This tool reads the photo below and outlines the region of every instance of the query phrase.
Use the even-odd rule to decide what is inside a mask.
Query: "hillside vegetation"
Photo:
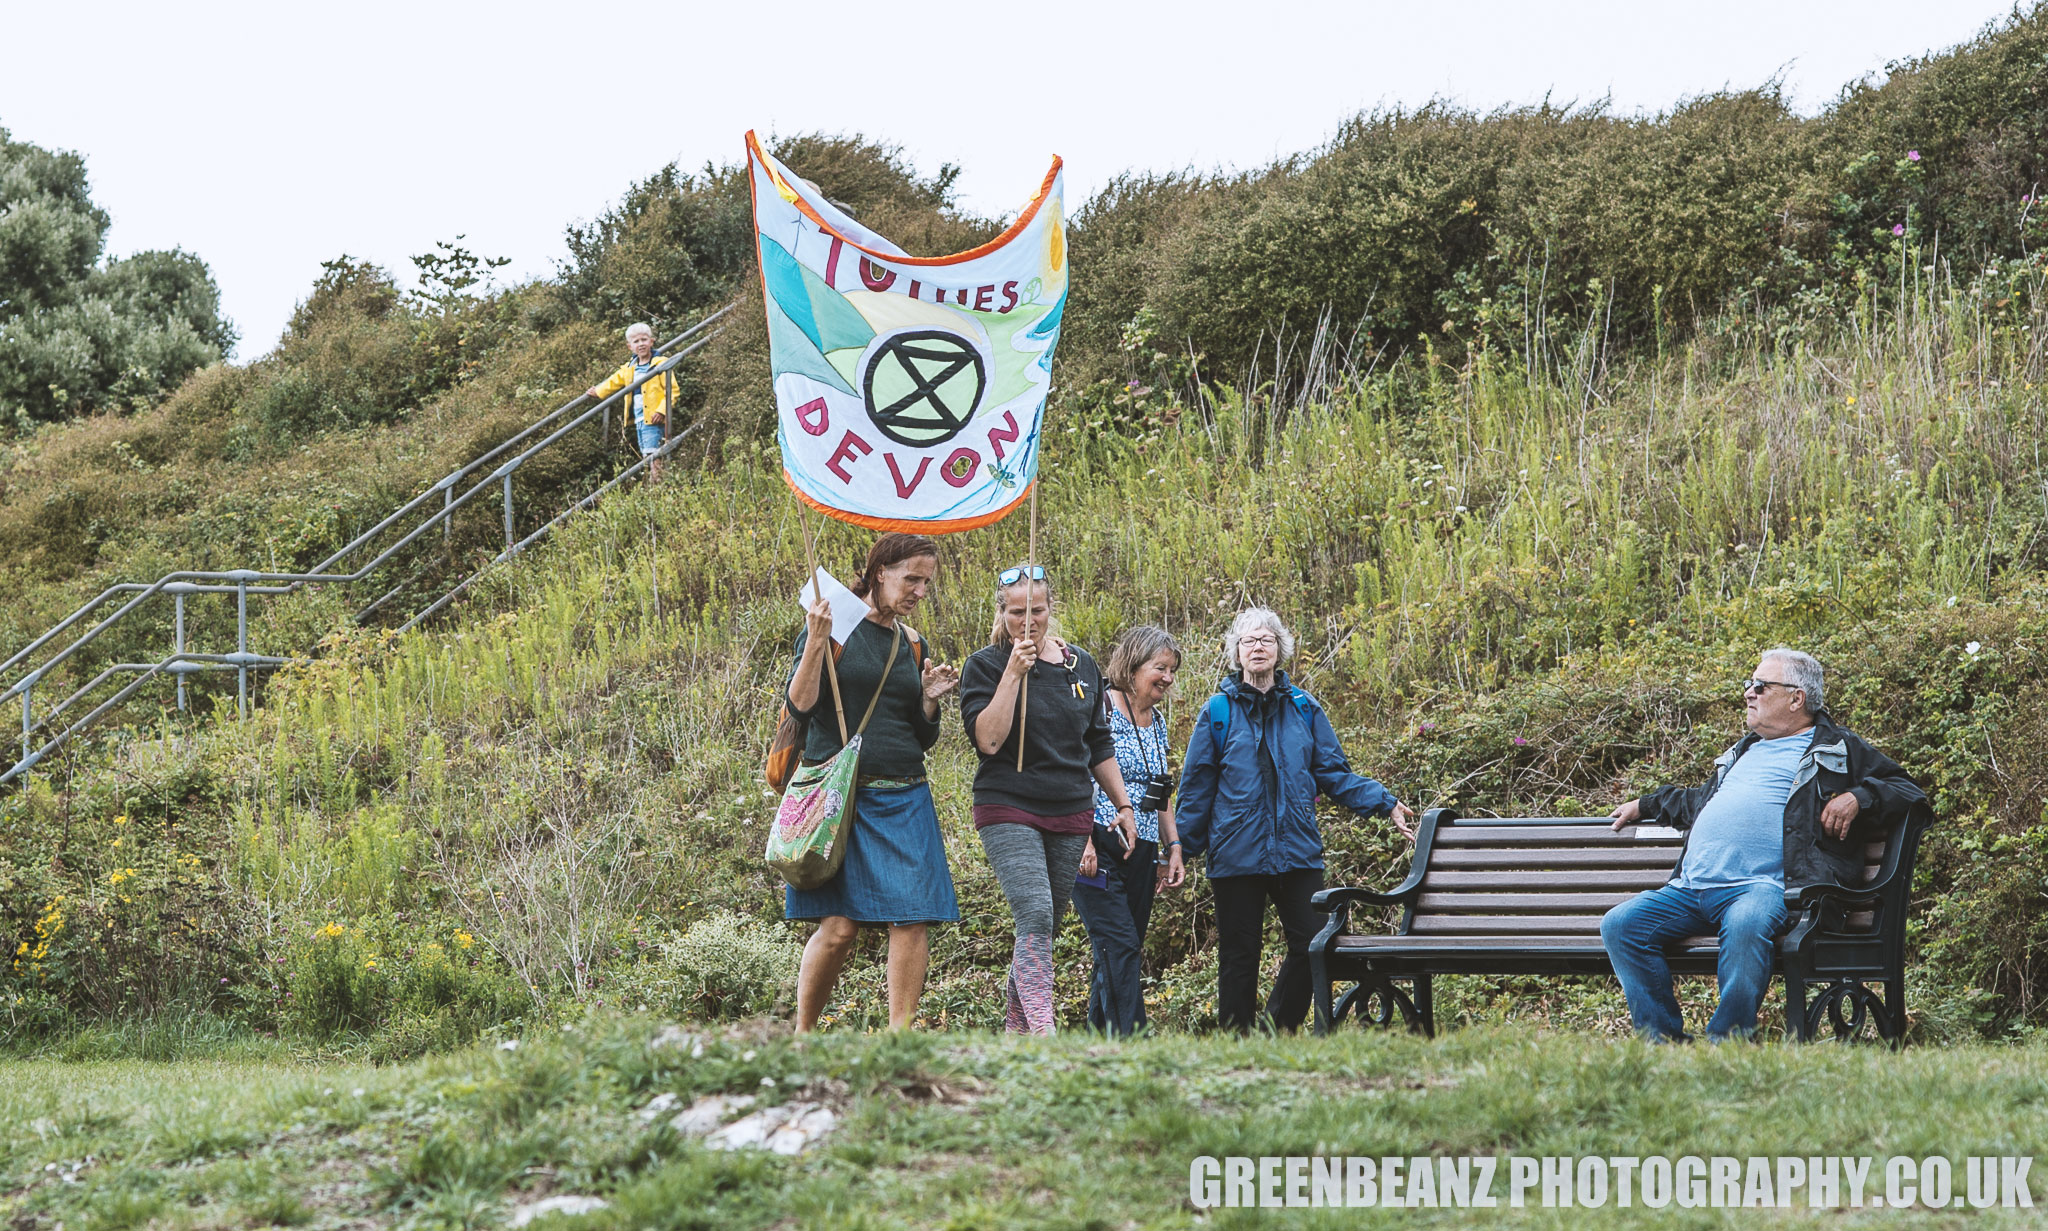
[[[1098,651],[1132,622],[1165,622],[1191,649],[1173,729],[1184,739],[1232,611],[1254,600],[1278,607],[1302,635],[1297,678],[1330,705],[1356,764],[1416,803],[1503,814],[1600,810],[1648,786],[1698,777],[1741,728],[1736,688],[1762,647],[1788,641],[1828,663],[1833,711],[1908,766],[1934,797],[1910,994],[1920,1038],[2022,1034],[2043,1024],[2048,577],[2043,576],[2043,290],[2031,182],[2047,112],[2048,16],[2036,11],[1800,121],[1769,91],[1696,100],[1653,120],[1579,109],[1365,116],[1322,149],[1251,176],[1121,180],[1074,219],[1075,289],[1045,465],[1041,530],[1069,633]],[[499,292],[402,296],[381,271],[335,261],[271,356],[202,373],[155,410],[45,429],[14,447],[0,518],[12,645],[112,578],[267,558],[302,567],[612,362],[624,319],[683,324],[731,295],[752,296],[693,373],[701,446],[670,483],[626,493],[566,525],[544,552],[495,573],[445,624],[402,638],[345,624],[346,595],[276,605],[258,646],[289,653],[325,636],[320,660],[279,674],[254,717],[130,726],[0,802],[0,927],[15,955],[0,983],[0,1028],[21,1049],[182,1015],[391,1059],[602,1005],[710,1018],[775,1012],[792,990],[796,940],[759,853],[770,805],[756,773],[795,630],[803,535],[777,470],[742,185],[717,168],[656,176],[572,239],[560,279]],[[932,766],[964,921],[935,935],[930,1025],[993,1025],[1010,929],[967,818],[971,755],[953,718]],[[949,206],[950,170],[925,179],[870,142],[804,137],[780,147],[789,164],[916,251],[959,248],[993,228]],[[1166,899],[1149,938],[1155,1021],[1192,1029],[1214,1014],[1211,920],[1200,888]],[[938,597],[918,623],[956,661],[986,637],[989,576],[1024,550],[1021,523],[945,541]],[[1463,980],[1439,996],[1447,1018],[1621,1027],[1610,985]],[[1391,881],[1404,851],[1391,830],[1326,814],[1334,880]],[[617,459],[594,435],[520,497],[534,518]],[[421,589],[494,549],[495,507],[413,562]],[[837,1025],[879,1024],[879,969],[857,961],[831,1012]],[[1078,1011],[1086,950],[1077,927],[1060,944],[1062,1001]],[[836,525],[822,539],[829,565],[848,572],[865,541]],[[167,623],[105,653],[156,656]]]

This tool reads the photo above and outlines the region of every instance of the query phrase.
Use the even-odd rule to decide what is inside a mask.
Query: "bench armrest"
[[[1373,906],[1404,906],[1421,885],[1421,876],[1412,875],[1393,891],[1384,893],[1355,887],[1339,887],[1322,889],[1312,896],[1311,904],[1315,909],[1326,913],[1343,906],[1358,904]]]
[[[1798,891],[1797,910],[1806,911],[1824,902],[1830,902],[1844,906],[1863,906],[1875,903],[1889,892],[1893,881],[1900,876],[1900,869],[1894,868],[1890,875],[1884,876],[1867,886],[1854,889],[1836,884],[1824,883],[1806,886]]]
[[[1340,915],[1337,925],[1342,926],[1342,917],[1354,903],[1372,906],[1408,906],[1419,891],[1426,874],[1438,826],[1456,820],[1456,813],[1446,808],[1431,808],[1424,813],[1417,828],[1410,870],[1405,880],[1391,891],[1381,892],[1355,887],[1338,887],[1322,889],[1312,896],[1311,903],[1316,910]]]
[[[1793,909],[1799,912],[1807,912],[1822,904],[1831,902],[1846,907],[1869,905],[1881,896],[1882,884],[1860,889],[1853,889],[1833,884],[1816,884],[1800,889]]]

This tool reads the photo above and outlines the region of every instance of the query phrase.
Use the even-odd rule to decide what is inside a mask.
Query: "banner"
[[[1068,285],[1060,160],[1056,158],[1036,194],[1000,237],[953,256],[917,258],[863,226],[782,165],[748,132],[747,147],[785,478],[801,500],[831,516],[874,529],[943,534],[992,524],[1025,500],[1037,478],[1042,418]]]

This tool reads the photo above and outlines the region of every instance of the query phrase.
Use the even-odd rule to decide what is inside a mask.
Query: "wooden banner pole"
[[[842,746],[850,739],[836,669],[836,659],[832,651],[830,633],[825,653],[825,667],[828,675]],[[821,584],[818,580],[819,569],[815,541],[805,507],[799,503],[799,517],[804,536],[814,598],[814,603],[822,599]]]
[[[1032,601],[1030,595],[1037,552],[1037,483],[1034,479],[1029,498],[1029,530],[1028,547],[1023,580],[1026,588],[1026,618],[1025,635],[1027,640],[1036,640],[1032,616]],[[1017,753],[1016,770],[1021,773],[1024,767],[1024,744],[1028,705],[1028,692],[1030,677],[1028,672],[1020,691],[1017,731]],[[1047,585],[1048,601],[1050,589]]]

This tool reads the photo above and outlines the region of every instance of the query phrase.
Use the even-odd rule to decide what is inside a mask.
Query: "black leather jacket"
[[[1865,844],[1887,833],[1916,809],[1928,808],[1924,793],[1902,768],[1822,712],[1816,716],[1813,741],[1800,764],[1784,815],[1784,875],[1788,892],[1819,882],[1856,887],[1863,883]],[[1716,792],[1728,770],[1760,737],[1750,732],[1717,759],[1714,775],[1698,788],[1666,786],[1641,797],[1641,820],[1669,825],[1688,832],[1700,811]],[[1861,808],[1844,839],[1831,838],[1821,829],[1820,816],[1825,801],[1845,791],[1855,794]],[[1683,867],[1683,856],[1672,874],[1675,881]]]

